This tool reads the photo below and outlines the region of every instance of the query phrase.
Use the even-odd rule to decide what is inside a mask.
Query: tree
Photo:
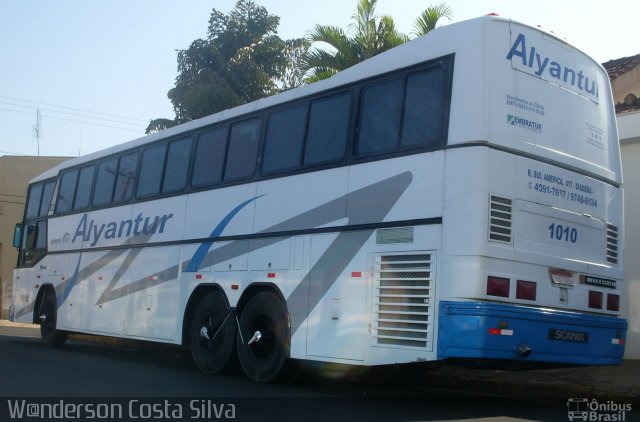
[[[451,19],[453,15],[452,9],[444,3],[441,3],[434,6],[431,6],[424,10],[414,23],[414,29],[413,34],[417,36],[421,36],[426,34],[436,28],[438,22],[443,18]]]
[[[308,46],[307,40],[283,40],[276,34],[280,18],[269,14],[265,8],[250,0],[239,0],[232,11],[227,16],[213,8],[209,22],[207,38],[194,40],[187,50],[179,50],[177,54],[178,72],[174,86],[168,93],[176,115],[175,119],[153,119],[147,128],[147,133],[160,130],[273,94],[281,90],[293,87],[297,81],[294,72],[289,71],[291,63],[295,63]]]
[[[316,25],[308,38],[310,42],[319,42],[328,44],[332,49],[331,51],[316,48],[309,51],[301,63],[305,72],[309,76],[304,80],[308,83],[323,79],[407,41],[407,36],[397,31],[393,19],[389,16],[378,17],[374,11],[378,0],[359,0],[356,11],[352,17],[354,22],[350,27],[354,36],[350,36],[338,27],[325,25]]]
[[[397,30],[392,17],[388,16],[377,17],[375,10],[378,0],[358,0],[356,12],[352,16],[354,23],[350,25],[351,36],[338,27],[325,25],[316,25],[308,37],[310,43],[323,43],[329,46],[329,50],[318,48],[310,49],[300,63],[302,70],[306,75],[305,82],[309,83],[328,78],[336,73],[408,41],[409,37]],[[436,6],[427,8],[415,22],[415,35],[424,35],[434,26],[441,17],[451,17],[452,13],[449,7],[443,3]]]

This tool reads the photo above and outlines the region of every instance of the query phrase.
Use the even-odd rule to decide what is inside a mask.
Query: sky
[[[0,4],[0,155],[78,156],[90,153],[143,136],[149,120],[160,117],[173,118],[174,112],[166,93],[173,87],[176,75],[176,50],[185,49],[196,39],[205,37],[212,7],[226,14],[233,9],[236,0],[2,0]],[[493,13],[552,31],[602,63],[606,61],[640,53],[640,39],[637,35],[640,0],[548,0],[526,1],[504,0],[447,0],[454,17],[441,23],[449,24]],[[284,39],[303,37],[317,24],[334,25],[347,29],[358,0],[326,0],[315,2],[284,0],[255,0],[271,13],[280,17],[279,35]],[[423,9],[441,1],[395,0],[378,0],[377,14],[392,16],[401,32],[410,33],[415,19]],[[40,114],[39,137],[33,131]]]

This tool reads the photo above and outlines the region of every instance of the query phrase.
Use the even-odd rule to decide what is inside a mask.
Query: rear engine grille
[[[512,200],[507,198],[491,195],[490,200],[489,238],[489,240],[507,243],[512,243]]]
[[[381,255],[376,256],[375,268],[374,319],[374,336],[376,344],[395,347],[413,348],[432,351],[433,326],[432,325],[434,300],[432,283],[435,278],[435,266],[432,260],[432,255],[425,253],[415,254]]]
[[[618,262],[618,229],[615,225],[607,224],[607,228],[606,243],[607,247],[606,254],[606,259],[608,263],[617,264]]]

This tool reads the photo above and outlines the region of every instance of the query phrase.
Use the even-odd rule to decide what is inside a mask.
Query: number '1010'
[[[578,233],[576,228],[565,226],[558,224],[552,223],[549,227],[550,234],[550,238],[553,239],[574,243],[578,242],[577,241],[577,237]]]

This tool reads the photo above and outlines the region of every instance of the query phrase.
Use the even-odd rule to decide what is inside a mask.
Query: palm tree
[[[389,16],[378,17],[374,11],[378,0],[358,0],[356,11],[352,16],[353,22],[349,27],[350,34],[337,27],[328,25],[316,25],[308,37],[309,43],[324,43],[330,46],[330,50],[321,49],[316,47],[308,50],[301,61],[301,70],[306,75],[305,82],[310,83],[327,78],[345,69],[408,41],[409,37],[397,30],[393,18]],[[451,20],[452,12],[445,2],[425,9],[414,23],[414,35],[419,36],[425,34],[435,27],[439,19],[445,17]]]
[[[421,36],[426,34],[435,28],[439,20],[443,18],[451,19],[453,15],[452,9],[444,3],[441,3],[434,6],[431,6],[424,10],[414,23],[414,29],[413,34],[417,36]]]
[[[374,12],[378,0],[359,0],[356,12],[351,18],[355,21],[349,27],[354,36],[350,36],[338,27],[326,25],[316,25],[308,37],[310,42],[319,42],[326,43],[331,47],[331,51],[315,48],[308,51],[305,58],[303,68],[307,75],[305,82],[309,83],[330,77],[336,73],[387,50],[408,41],[408,37],[397,30],[393,19],[389,16],[378,17]]]

